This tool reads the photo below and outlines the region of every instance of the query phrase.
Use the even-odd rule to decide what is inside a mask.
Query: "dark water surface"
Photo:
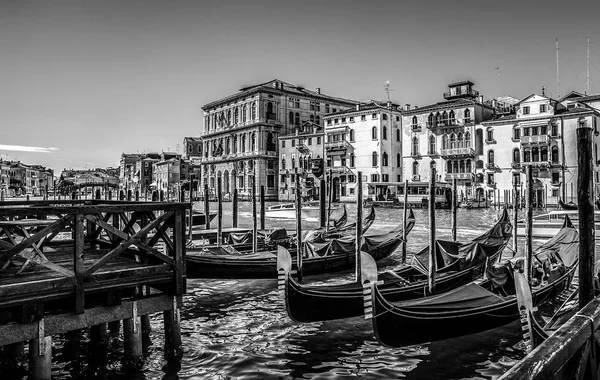
[[[496,379],[525,354],[518,344],[520,340],[520,330],[518,322],[499,329],[457,339],[393,349],[379,345],[372,334],[370,322],[359,317],[344,320],[303,324],[289,320],[276,287],[276,280],[189,280],[181,314],[181,322],[184,356],[180,368],[169,368],[163,358],[163,333],[162,314],[153,315],[151,319],[153,341],[142,373],[130,375],[119,372],[123,341],[119,337],[112,340],[106,365],[94,375],[85,370],[91,356],[89,348],[78,349],[74,358],[61,337],[55,338],[53,379],[84,378],[127,379],[337,379],[358,377],[372,379]],[[458,240],[466,241],[486,230],[496,221],[499,210],[490,209],[472,210],[460,209],[458,213]],[[412,254],[427,244],[429,231],[427,210],[415,210],[416,224],[408,238],[408,254]],[[375,223],[371,228],[372,233],[385,231],[402,220],[402,209],[378,209]],[[450,238],[450,211],[437,210],[437,237]],[[252,205],[248,203],[240,203],[239,226],[250,226]],[[380,268],[391,269],[401,266],[399,250],[389,258],[379,263]],[[294,230],[294,221],[267,220],[267,228],[284,226]],[[231,226],[231,202],[224,205],[224,227]],[[340,278],[332,280],[325,276],[306,277],[307,281],[340,282]],[[350,220],[354,220],[355,205],[348,205]],[[354,272],[344,272],[343,279],[350,279]],[[304,228],[314,227],[316,223],[309,223]]]

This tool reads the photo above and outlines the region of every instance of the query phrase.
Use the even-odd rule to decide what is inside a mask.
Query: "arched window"
[[[237,135],[233,137],[233,141],[232,146],[233,153],[237,153],[238,148],[237,145]]]
[[[464,110],[464,120],[465,118],[464,122],[469,124],[471,115],[470,109],[468,109],[468,108]]]
[[[374,126],[372,128],[372,138],[373,140],[377,140],[377,128],[378,127]]]
[[[442,137],[442,149],[447,149],[449,148],[448,143],[448,137],[445,133]]]
[[[520,163],[520,152],[519,148],[515,148],[514,150],[513,148],[513,163],[516,164]]]
[[[484,166],[484,164],[482,160],[477,160],[475,164],[475,168],[478,169],[482,169]]]
[[[454,125],[456,121],[455,114],[455,113],[452,109],[449,114],[449,121],[450,125]]]
[[[396,140],[398,143],[401,139],[401,132],[399,128],[397,128],[396,131]]]
[[[285,156],[282,156],[281,165],[281,169],[285,169],[286,167],[286,161]]]
[[[553,146],[551,149],[551,160],[553,164],[555,164],[559,163],[559,150],[557,146]]]
[[[256,149],[256,133],[252,133],[251,138],[251,151],[255,151]]]
[[[232,113],[230,108],[227,112],[227,120],[226,118],[227,125],[231,125],[232,117]]]
[[[525,149],[523,153],[523,162],[531,162],[531,151],[529,149]]]
[[[430,127],[434,125],[434,117],[433,113],[430,113],[428,116],[428,122],[427,122]]]
[[[440,113],[438,111],[435,116],[436,127],[437,125],[441,125],[442,121],[442,117]]]
[[[268,102],[267,101],[266,108],[266,118],[269,119],[275,119],[273,104],[274,103]]]
[[[242,134],[241,143],[241,152],[245,152],[246,150],[246,135],[244,134]]]
[[[396,158],[396,166],[400,168],[401,166],[401,157],[400,153],[397,153]]]
[[[418,120],[417,117],[418,116],[413,116],[412,119],[412,123],[413,125],[417,125]]]
[[[257,119],[256,118],[256,114],[257,108],[256,102],[253,102],[251,106],[251,115],[250,119],[253,120]]]
[[[384,152],[382,155],[382,166],[388,166],[388,156],[387,152]]]
[[[242,108],[242,122],[244,122],[244,124],[247,120],[247,104],[244,104]]]
[[[378,156],[377,152],[373,152],[372,155],[372,166],[376,167],[377,165],[378,167]]]
[[[472,171],[472,164],[470,159],[469,158],[466,162],[466,168],[465,168],[467,173],[471,173]]]
[[[351,153],[350,156],[350,167],[354,168],[355,166],[355,157],[354,153]]]
[[[289,112],[288,121],[291,124],[295,123],[294,122],[294,113],[291,111]]]
[[[450,136],[450,149],[456,148],[456,137],[454,133],[453,132]]]
[[[547,147],[543,146],[542,148],[541,146],[541,157],[540,161],[545,162],[543,161],[548,161],[548,151]]]
[[[352,142],[354,142],[354,130],[352,129],[350,129],[349,134],[349,140]]]
[[[294,123],[295,125],[299,125],[300,123],[300,115],[297,111],[295,114],[295,119]]]
[[[296,164],[295,157],[292,157],[291,162],[291,167],[292,169],[296,168]]]
[[[273,133],[269,132],[267,134],[267,143],[266,150],[269,151],[276,151],[276,145],[274,139]]]
[[[468,131],[465,133],[464,140],[464,147],[469,148],[471,147],[471,136],[469,132]]]
[[[492,165],[496,164],[495,163],[494,156],[494,152],[493,150],[489,150],[488,153],[488,163]]]
[[[315,123],[319,125],[321,124],[321,120],[319,115],[317,115],[315,119]]]
[[[431,135],[429,139],[429,154],[431,155],[436,153],[436,141],[435,136]]]
[[[442,116],[442,122],[444,125],[448,125],[448,115],[446,111],[443,111]]]
[[[463,146],[463,135],[460,131],[457,137],[457,148],[462,148]]]
[[[419,163],[416,161],[414,161],[412,165],[412,172],[413,176],[415,176],[419,174]]]
[[[453,173],[453,162],[451,161],[447,161],[447,172],[449,173]]]
[[[458,173],[459,171],[459,162],[457,161],[453,161],[453,169],[454,173]]]
[[[539,148],[535,147],[533,148],[532,149],[532,162],[539,162],[540,160]]]
[[[383,136],[383,139],[386,140],[387,140],[387,126],[383,126],[382,132]]]
[[[413,156],[417,156],[419,153],[419,142],[417,137],[415,135],[412,140],[412,154]]]
[[[465,164],[463,160],[462,159],[459,163],[459,171],[460,173],[464,173],[465,171]]]
[[[229,136],[226,140],[226,144],[225,148],[226,154],[230,154],[230,139]]]

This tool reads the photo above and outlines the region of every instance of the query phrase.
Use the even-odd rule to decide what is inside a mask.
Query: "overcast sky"
[[[440,101],[448,83],[469,78],[486,98],[509,95],[521,98],[546,87],[548,96],[558,97],[555,40],[559,39],[560,94],[586,88],[586,36],[591,36],[590,55],[591,93],[600,93],[600,1],[557,2],[545,1],[492,2],[488,1],[325,1],[251,1],[103,0],[53,1],[0,0],[0,157],[51,167],[59,174],[65,168],[117,167],[121,153],[169,150],[183,152],[183,137],[200,135],[202,128],[201,105],[236,92],[243,86],[277,79],[311,88],[320,87],[325,94],[359,100],[385,99],[384,83],[391,81],[391,99],[400,104],[424,105]]]

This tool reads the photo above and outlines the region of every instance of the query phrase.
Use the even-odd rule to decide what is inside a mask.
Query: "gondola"
[[[450,290],[473,280],[482,275],[486,259],[493,260],[503,250],[511,236],[512,227],[507,211],[505,210],[496,224],[485,233],[465,244],[440,240],[436,241],[437,250],[436,257],[438,265],[436,290],[441,291]],[[338,285],[330,285],[308,286],[298,283],[292,276],[286,275],[285,288],[286,309],[291,319],[298,322],[310,322],[345,318],[362,315],[363,311],[363,286],[355,282]],[[384,272],[379,274],[378,278],[380,282],[379,289],[389,300],[405,300],[423,297],[428,294],[428,281],[427,272],[429,248],[427,247],[416,254],[412,261],[411,265],[394,272]],[[411,208],[407,226],[407,233],[412,229],[415,220]]]
[[[558,204],[561,209],[566,210],[578,210],[578,206],[574,203],[573,202],[565,203],[561,200],[563,199],[558,199]]]
[[[228,246],[222,247],[213,247],[209,250],[187,250],[186,257],[186,273],[188,278],[232,278],[236,279],[249,278],[277,278],[277,251],[267,251],[251,253],[242,253]],[[319,240],[305,244],[302,270],[304,275],[311,275],[335,272],[355,267],[355,236],[343,236],[339,238],[330,238]],[[391,231],[378,235],[364,236],[361,249],[369,254],[374,260],[379,260],[389,256],[402,242],[402,227],[397,227]]]
[[[490,267],[486,272],[488,279],[480,283],[472,282],[451,291],[417,300],[398,302],[389,302],[378,288],[376,272],[370,271],[366,274],[372,294],[372,304],[365,305],[365,311],[372,321],[373,330],[378,341],[385,346],[398,347],[452,338],[484,331],[502,326],[519,319],[519,310],[513,281],[509,280],[513,269],[523,265],[523,258],[519,257]],[[567,217],[562,228],[557,235],[541,246],[534,253],[534,260],[532,302],[536,307],[551,299],[569,285],[577,266],[579,238],[577,231]],[[364,262],[372,267],[374,263],[369,263],[365,254]]]

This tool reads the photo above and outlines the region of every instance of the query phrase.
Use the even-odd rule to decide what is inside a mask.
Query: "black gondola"
[[[511,236],[512,226],[507,212],[505,209],[499,220],[490,230],[468,243],[462,243],[439,240],[436,243],[437,249],[436,256],[438,267],[436,274],[436,290],[440,292],[456,288],[481,276],[486,260],[493,260],[503,250]],[[285,290],[286,307],[289,317],[298,322],[311,322],[360,316],[363,312],[363,286],[355,282],[338,285],[330,285],[308,286],[300,284],[290,276],[286,276]],[[427,264],[429,248],[427,247],[413,257],[411,265],[394,272],[383,272],[378,275],[379,289],[386,298],[393,301],[421,298],[428,295]],[[407,234],[412,228],[415,221],[411,208],[407,226]]]
[[[188,278],[277,278],[277,251],[267,251],[252,253],[241,253],[226,247],[213,247],[209,250],[188,250],[186,256],[186,273]],[[317,239],[305,245],[305,250],[303,260],[303,275],[311,275],[335,272],[355,267],[355,236],[343,236],[338,238]],[[386,233],[364,237],[361,249],[369,254],[375,260],[383,259],[393,253],[402,241],[402,227],[397,227],[391,231]]]
[[[561,209],[566,210],[577,210],[578,208],[578,207],[575,203],[571,202],[565,203],[561,200],[563,199],[558,199],[558,204]]]
[[[508,324],[519,318],[519,309],[517,303],[517,296],[510,290],[512,270],[507,266],[497,266],[487,272],[489,279],[479,283],[472,282],[449,292],[421,299],[401,302],[389,302],[378,288],[376,274],[370,274],[368,289],[372,290],[372,304],[368,308],[376,338],[384,346],[398,347],[452,338],[484,331]],[[570,282],[577,266],[579,238],[577,231],[567,217],[563,227],[556,236],[538,248],[534,254],[537,265],[535,273],[542,273],[544,280],[532,288],[532,304],[537,307],[563,290]],[[505,263],[513,265],[518,261],[514,259]],[[373,267],[373,263],[368,263],[368,256],[363,260]]]

